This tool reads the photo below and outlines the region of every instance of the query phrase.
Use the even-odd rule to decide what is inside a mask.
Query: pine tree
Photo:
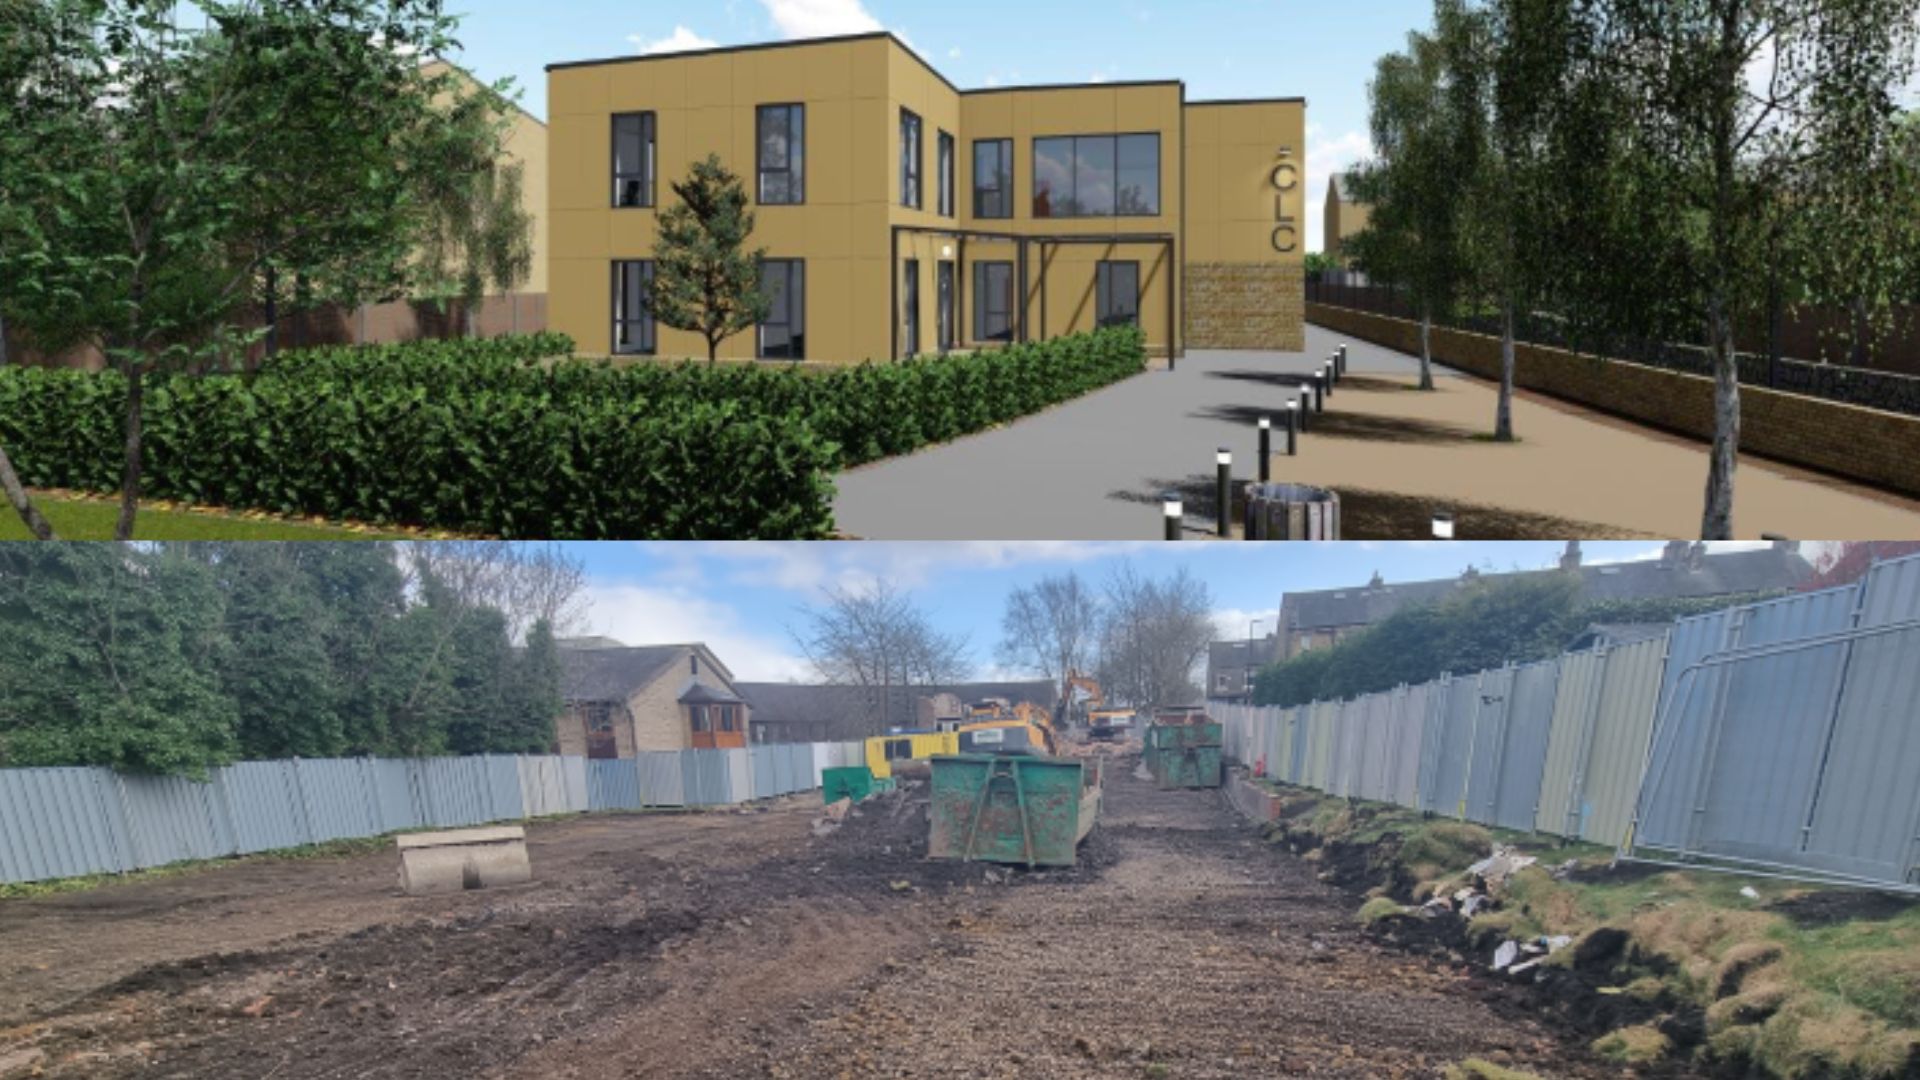
[[[681,202],[660,212],[649,301],[654,319],[670,328],[699,333],[707,343],[709,363],[716,362],[720,342],[765,320],[771,306],[762,289],[760,263],[765,251],[744,249],[755,222],[743,182],[713,155],[695,165],[688,179],[672,185]]]

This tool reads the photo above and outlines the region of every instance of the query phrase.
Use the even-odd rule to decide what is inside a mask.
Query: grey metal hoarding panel
[[[1350,797],[1354,795],[1356,767],[1359,750],[1362,745],[1358,723],[1359,705],[1358,700],[1336,702],[1332,709],[1331,730],[1332,747],[1329,773],[1325,790],[1340,797]]]
[[[338,840],[376,836],[383,832],[378,814],[378,804],[371,791],[371,772],[365,761],[340,759],[302,760],[288,762],[296,791],[302,803],[306,833],[303,843],[322,843]]]
[[[1920,770],[1920,635],[1910,630],[1863,638],[1854,644],[1817,802],[1808,817],[1804,862],[1824,868],[1902,884],[1920,884]],[[1887,627],[1920,619],[1920,557],[1879,565],[1868,575],[1860,617],[1861,628]]]
[[[89,768],[38,768],[0,771],[0,882],[15,883],[136,869],[112,776],[107,770]]]
[[[586,770],[587,758],[574,756],[560,757],[562,780],[565,792],[566,807],[569,812],[584,813],[590,810],[590,802]]]
[[[1286,778],[1287,782],[1296,786],[1306,786],[1307,762],[1311,747],[1311,708],[1303,705],[1291,708],[1288,723],[1291,734],[1289,763]]]
[[[640,752],[635,759],[639,774],[640,797],[643,805],[651,807],[676,807],[692,805],[688,800],[686,779],[690,768],[682,752]]]
[[[753,767],[748,751],[744,749],[728,749],[718,751],[725,756],[728,784],[723,802],[731,805],[750,801],[753,797]]]
[[[1419,779],[1426,723],[1426,714],[1432,694],[1433,684],[1429,683],[1405,689],[1398,700],[1392,720],[1391,737],[1395,746],[1396,755],[1388,800],[1407,808],[1417,808],[1419,804]]]
[[[626,810],[640,810],[642,806],[639,764],[636,759],[583,760],[587,778],[589,809],[593,811]]]
[[[1420,719],[1422,730],[1422,753],[1419,767],[1417,808],[1427,812],[1437,812],[1439,808],[1439,777],[1447,739],[1448,707],[1452,692],[1453,676],[1448,674],[1431,684],[1426,703],[1426,707]]]
[[[367,769],[375,803],[375,817],[380,834],[423,828],[425,823],[412,788],[413,770],[408,761],[391,759],[367,759]]]
[[[1617,844],[1626,836],[1634,811],[1647,758],[1654,711],[1658,704],[1667,636],[1609,649],[1600,707],[1596,715],[1579,802],[1582,838],[1596,843]]]
[[[1505,750],[1515,670],[1512,666],[1481,673],[1473,722],[1467,736],[1471,746],[1465,789],[1465,816],[1471,821],[1492,824],[1495,816],[1500,774]]]
[[[710,806],[725,803],[724,790],[726,784],[725,761],[716,750],[688,750],[679,752],[678,756],[683,770],[685,803],[689,806]]]
[[[1647,784],[1643,785],[1636,835],[1652,843],[1684,844],[1691,816],[1698,771],[1704,758],[1709,716],[1714,712],[1718,688],[1726,673],[1720,669],[1696,667],[1700,662],[1729,648],[1735,623],[1733,608],[1677,621],[1670,637],[1668,662],[1665,667]]]
[[[296,847],[310,842],[310,831],[305,820],[306,812],[290,761],[241,762],[215,771],[212,780],[232,822],[233,853],[250,853]]]
[[[751,777],[750,798],[755,799],[771,798],[781,794],[778,785],[776,755],[774,747],[762,745],[748,749]]]
[[[1562,662],[1556,660],[1524,666],[1515,673],[1506,718],[1505,743],[1501,756],[1491,824],[1519,831],[1533,831],[1537,817],[1543,775]]]
[[[219,858],[237,850],[230,827],[212,785],[185,779],[119,775],[115,777],[125,806],[136,866],[153,867],[180,861]]]
[[[1471,739],[1479,709],[1481,676],[1476,673],[1454,677],[1442,699],[1442,712],[1439,730],[1438,753],[1434,756],[1430,790],[1423,799],[1423,807],[1431,812],[1448,816],[1464,816],[1466,792],[1471,758]]]
[[[493,820],[490,781],[479,758],[446,758],[442,759],[414,759],[410,761],[410,781],[413,785],[424,825],[433,828],[453,828],[477,825]]]
[[[1542,775],[1539,805],[1534,828],[1540,832],[1571,838],[1579,836],[1578,801],[1586,757],[1599,704],[1606,667],[1605,652],[1595,651],[1563,656],[1549,732],[1547,753]]]

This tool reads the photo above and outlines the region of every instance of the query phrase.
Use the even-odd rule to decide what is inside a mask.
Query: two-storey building
[[[1304,100],[1191,102],[1181,81],[961,90],[889,33],[850,37],[553,65],[549,70],[551,153],[550,327],[574,336],[584,354],[704,356],[698,336],[657,325],[646,308],[657,214],[695,162],[716,154],[750,188],[771,311],[764,324],[725,343],[726,358],[850,362],[991,347],[1124,323],[1137,323],[1158,356],[1194,348],[1304,348]]]

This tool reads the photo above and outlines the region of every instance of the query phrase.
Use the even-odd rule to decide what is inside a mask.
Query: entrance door
[[[903,291],[905,340],[904,356],[910,358],[920,353],[920,287],[919,262],[916,258],[905,261],[905,287]]]
[[[950,261],[942,261],[937,264],[937,319],[938,349],[943,354],[951,351],[955,344],[954,336],[955,322],[955,264]]]

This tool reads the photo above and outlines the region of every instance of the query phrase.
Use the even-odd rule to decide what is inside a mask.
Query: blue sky
[[[1015,587],[1071,569],[1097,584],[1128,559],[1144,572],[1165,573],[1183,564],[1209,585],[1222,637],[1244,637],[1253,618],[1274,619],[1283,592],[1365,584],[1377,570],[1390,582],[1449,578],[1471,565],[1485,570],[1540,569],[1556,564],[1564,543],[1348,543],[1319,545],[1113,544],[1064,542],[836,544],[758,543],[569,544],[570,552],[586,563],[591,580],[589,630],[633,645],[703,641],[744,681],[779,681],[810,678],[790,632],[804,624],[803,607],[818,601],[825,586],[859,590],[882,578],[911,593],[942,630],[966,636],[982,677],[996,675],[994,654],[1005,597]],[[1658,557],[1661,545],[1643,542],[1586,542],[1589,563]]]
[[[1429,24],[1430,0],[1370,0],[1360,7],[1289,0],[1066,0],[973,0],[963,3],[931,3],[924,0],[645,0],[641,3],[579,0],[537,6],[503,0],[457,0],[449,8],[462,15],[462,52],[450,58],[490,80],[512,77],[524,92],[523,105],[544,117],[546,63],[678,48],[733,45],[889,28],[962,88],[1000,85],[1184,78],[1192,98],[1306,96],[1309,100],[1309,246],[1318,251],[1326,177],[1366,155],[1366,85],[1377,57],[1403,46],[1407,31]]]

